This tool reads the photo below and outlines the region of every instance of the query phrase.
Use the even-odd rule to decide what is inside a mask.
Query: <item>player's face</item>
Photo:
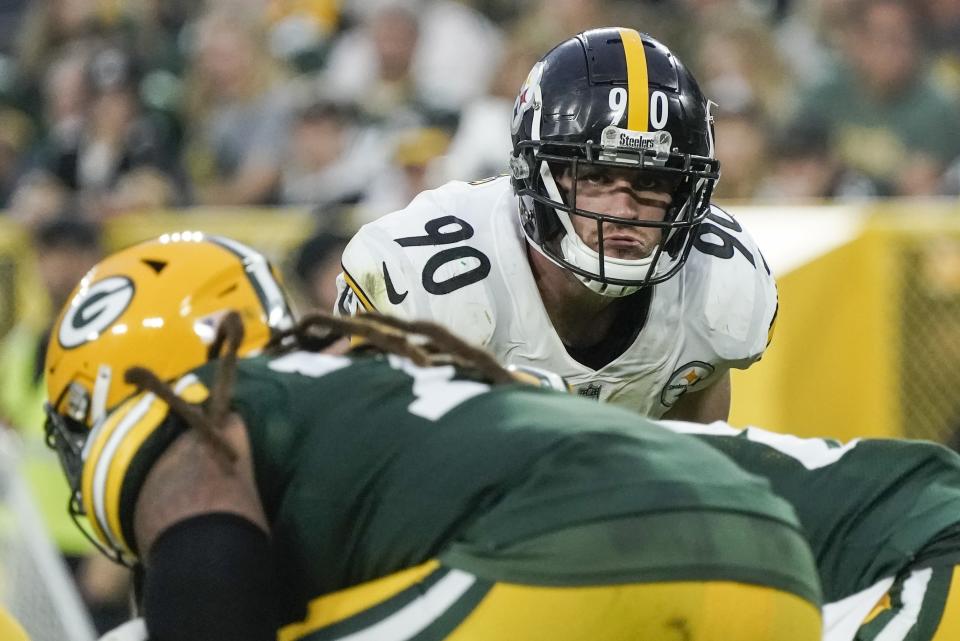
[[[672,186],[662,181],[640,176],[635,170],[599,167],[580,167],[576,183],[576,209],[587,210],[628,220],[647,221],[662,221],[671,202]],[[606,222],[602,225],[604,253],[608,257],[633,260],[645,258],[654,251],[662,236],[662,229]],[[595,219],[579,215],[571,215],[572,225],[583,241],[593,250],[599,252],[599,235]],[[569,203],[573,191],[574,181],[571,171],[567,170],[556,179],[560,188],[566,195]]]

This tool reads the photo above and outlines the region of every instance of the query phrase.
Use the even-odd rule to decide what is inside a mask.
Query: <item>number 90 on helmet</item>
[[[248,357],[263,349],[274,333],[294,324],[288,303],[275,270],[263,255],[236,241],[197,232],[179,232],[129,247],[104,259],[88,272],[71,295],[51,331],[45,364],[47,395],[46,439],[57,451],[76,500],[83,465],[82,451],[90,431],[106,413],[136,391],[123,380],[126,369],[136,366],[150,368],[160,379],[170,381],[205,363],[221,318],[230,310],[239,313],[245,332],[237,354]]]
[[[532,69],[515,102],[512,125],[511,177],[520,202],[521,225],[529,243],[554,263],[574,273],[588,288],[606,296],[622,296],[668,279],[680,270],[695,239],[695,229],[708,213],[712,193],[721,169],[714,153],[713,126],[709,104],[691,73],[664,45],[648,35],[626,28],[603,28],[584,32],[552,49]],[[635,183],[661,185],[671,198],[662,220],[637,220],[577,207],[576,191],[562,192],[557,179],[567,171],[574,183],[587,172],[610,170],[633,172]],[[643,258],[613,258],[603,248],[603,228],[615,225],[660,229],[657,245]],[[591,220],[596,227],[600,245],[594,250],[574,230],[573,217]]]

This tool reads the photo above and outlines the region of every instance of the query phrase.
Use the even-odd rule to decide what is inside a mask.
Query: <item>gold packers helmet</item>
[[[136,391],[123,380],[128,367],[147,367],[163,380],[172,380],[208,361],[208,348],[216,337],[219,320],[230,310],[239,313],[245,332],[237,354],[248,357],[262,350],[275,332],[293,326],[291,311],[275,271],[264,256],[239,242],[198,232],[180,232],[129,247],[106,258],[89,271],[77,286],[53,327],[46,356],[47,414],[46,431],[48,443],[57,451],[73,491],[77,491],[83,463],[82,452],[90,430],[107,412]]]

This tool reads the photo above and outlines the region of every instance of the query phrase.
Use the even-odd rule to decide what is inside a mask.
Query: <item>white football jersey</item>
[[[562,374],[580,394],[620,404],[652,417],[661,417],[684,393],[706,388],[731,367],[746,368],[763,354],[777,310],[775,282],[755,243],[731,216],[715,207],[700,228],[698,238],[683,268],[672,278],[654,288],[646,323],[627,350],[597,371],[578,362],[568,354],[543,305],[528,261],[526,240],[518,218],[518,202],[507,176],[474,183],[452,182],[417,196],[408,207],[361,227],[343,253],[337,312],[344,315],[371,309],[408,319],[426,319],[438,322],[475,344],[487,347],[503,363],[538,367]]]

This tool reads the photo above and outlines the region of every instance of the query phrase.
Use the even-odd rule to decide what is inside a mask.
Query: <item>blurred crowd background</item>
[[[28,223],[65,213],[96,221],[144,208],[202,205],[308,205],[322,217],[349,210],[356,224],[405,205],[415,193],[451,179],[475,179],[503,171],[509,149],[509,116],[516,92],[534,61],[556,43],[587,27],[628,24],[665,41],[690,67],[717,108],[717,148],[724,170],[717,197],[745,201],[959,195],[960,183],[960,0],[206,0],[1,0],[0,5],[0,210]]]
[[[505,171],[510,147],[509,125],[515,95],[533,63],[555,44],[584,29],[600,26],[630,26],[663,40],[689,67],[716,105],[717,151],[723,166],[716,199],[737,203],[788,204],[907,197],[960,197],[960,0],[31,0],[0,0],[0,217],[24,232],[39,280],[35,297],[49,299],[42,318],[22,318],[18,311],[0,310],[6,332],[0,347],[0,421],[38,435],[42,424],[42,361],[52,313],[104,250],[103,225],[130,214],[243,206],[269,207],[270,217],[308,210],[316,232],[286,259],[288,270],[306,304],[330,308],[344,239],[360,224],[406,205],[416,193],[453,179],[476,180]],[[35,486],[61,548],[73,562],[79,582],[102,630],[125,618],[127,576],[91,558],[63,510],[65,492],[55,463],[36,455]]]

